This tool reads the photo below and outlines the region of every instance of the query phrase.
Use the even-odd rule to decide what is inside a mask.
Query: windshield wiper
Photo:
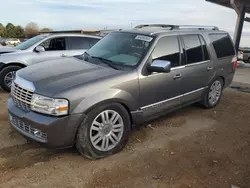
[[[116,70],[118,70],[118,68],[112,64],[114,63],[114,62],[110,60],[100,57],[90,56],[92,58],[100,60],[105,64]]]

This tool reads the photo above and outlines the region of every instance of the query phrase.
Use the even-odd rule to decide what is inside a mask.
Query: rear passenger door
[[[193,102],[201,98],[204,91],[209,84],[213,77],[215,73],[215,69],[212,61],[210,57],[206,43],[204,39],[201,35],[194,34],[190,35],[181,35],[185,59],[185,66],[182,70],[182,87],[181,87],[183,95],[181,102],[186,103]]]
[[[68,37],[68,47],[70,56],[80,55],[84,53],[87,50],[92,47],[95,43],[99,41],[99,39],[98,38],[84,37]]]

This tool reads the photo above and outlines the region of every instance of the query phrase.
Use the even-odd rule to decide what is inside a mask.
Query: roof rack
[[[206,30],[204,29],[210,30],[208,29],[213,30],[219,30],[219,28],[215,26],[210,26],[194,25],[177,25],[161,24],[146,24],[142,25],[139,25],[134,28],[135,29],[140,29],[147,28],[158,27],[158,29],[163,29],[174,30],[187,29],[191,29]]]

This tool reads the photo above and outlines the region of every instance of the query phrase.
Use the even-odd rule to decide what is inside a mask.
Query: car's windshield
[[[25,50],[36,43],[47,37],[46,35],[39,35],[37,36],[32,38],[22,43],[15,47],[18,49],[21,50]]]
[[[119,32],[115,32],[109,34],[103,38],[103,39],[98,42],[90,49],[86,52],[92,57],[96,57],[105,59],[113,62],[117,64],[118,65],[133,66],[137,65],[140,61],[145,55],[151,44],[153,40],[152,36],[141,35],[132,33]]]

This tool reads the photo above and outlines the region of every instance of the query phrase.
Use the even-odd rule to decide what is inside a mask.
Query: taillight
[[[234,68],[235,70],[238,66],[238,61],[236,59],[234,62]]]

